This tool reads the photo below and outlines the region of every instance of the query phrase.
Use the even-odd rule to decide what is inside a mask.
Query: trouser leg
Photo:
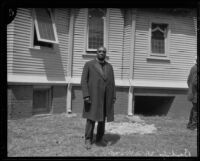
[[[193,103],[193,106],[190,112],[190,116],[188,126],[188,128],[196,128],[197,126],[197,104],[195,103]]]
[[[106,111],[106,99],[107,95],[106,97],[106,92],[105,90],[104,99],[104,103],[103,112],[104,116],[102,117],[104,117],[103,121],[99,121],[98,123],[97,130],[96,140],[97,142],[101,140],[103,138],[105,131],[105,125]]]
[[[98,122],[97,131],[97,133],[96,140],[99,141],[103,138],[105,131],[105,121],[100,121],[102,122]]]
[[[86,120],[85,136],[85,140],[90,140],[92,143],[93,135],[93,134],[95,123],[96,122],[89,119]]]
[[[192,114],[193,112],[192,117],[192,127],[197,127],[197,104],[195,103],[193,103]]]
[[[192,123],[193,111],[193,107],[190,111],[189,120],[187,127],[191,127],[190,126]]]

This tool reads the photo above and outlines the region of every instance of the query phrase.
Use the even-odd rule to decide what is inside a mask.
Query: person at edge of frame
[[[191,67],[190,72],[187,79],[187,83],[189,88],[188,91],[188,95],[187,97],[190,102],[192,102],[192,106],[193,105],[190,111],[189,121],[187,125],[187,128],[191,130],[193,130],[197,129],[197,57],[195,57],[196,61],[194,65]]]
[[[93,133],[95,125],[95,122],[98,122],[96,138],[96,146],[107,146],[107,141],[103,138],[105,131],[105,121],[110,122],[114,121],[114,104],[116,100],[116,93],[115,86],[114,73],[112,65],[105,60],[106,56],[106,47],[100,46],[97,50],[97,54],[95,59],[90,61],[86,62],[83,68],[81,79],[81,86],[84,102],[82,117],[86,118],[85,137],[85,149],[91,149],[93,141]]]

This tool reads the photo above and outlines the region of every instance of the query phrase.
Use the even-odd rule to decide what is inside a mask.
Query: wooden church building
[[[162,115],[176,118],[181,117],[189,118],[189,112],[191,108],[191,103],[187,101],[187,77],[191,67],[194,63],[197,52],[197,17],[195,9],[182,9],[120,8],[17,8],[17,14],[13,21],[7,25],[7,81],[8,85],[7,90],[8,119],[12,119],[28,117],[35,115],[40,115],[62,113],[81,113],[83,109],[83,101],[80,83],[83,66],[89,60],[95,59],[97,46],[104,45],[107,49],[107,61],[113,65],[115,79],[117,99],[115,105],[115,114],[134,115]]]

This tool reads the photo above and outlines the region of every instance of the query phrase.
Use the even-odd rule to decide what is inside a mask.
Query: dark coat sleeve
[[[197,71],[196,73],[195,71],[194,76],[192,80],[192,83],[195,88],[197,88]]]
[[[192,71],[192,67],[191,69],[187,79],[187,84],[189,88],[191,80]]]
[[[83,68],[83,70],[81,78],[81,86],[82,90],[83,98],[91,96],[89,94],[88,82],[89,74],[89,70],[88,63],[86,63]]]
[[[114,93],[113,98],[116,99],[116,93],[115,80],[113,68],[111,65],[112,69],[111,67],[112,71],[112,73],[113,85]]]
[[[188,88],[189,86],[188,93],[188,100],[194,102],[196,102],[197,96],[197,67],[195,64],[191,69],[187,80]]]

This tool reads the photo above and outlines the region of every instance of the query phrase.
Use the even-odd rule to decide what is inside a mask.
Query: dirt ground
[[[197,130],[193,131],[186,129],[187,120],[179,119],[172,119],[168,117],[159,117],[157,116],[153,117],[135,116],[115,115],[115,121],[110,123],[106,123],[106,129],[105,138],[109,143],[107,147],[100,147],[93,144],[91,150],[86,150],[84,147],[84,141],[85,119],[81,118],[81,114],[74,114],[70,115],[64,114],[55,114],[57,115],[35,116],[26,119],[8,120],[8,133],[7,131],[8,138],[7,142],[8,148],[8,157],[14,157],[27,156],[31,157],[40,156],[94,156],[145,156],[166,156],[164,157],[179,156],[183,157],[197,156]],[[96,127],[95,125],[94,136],[96,133]]]

